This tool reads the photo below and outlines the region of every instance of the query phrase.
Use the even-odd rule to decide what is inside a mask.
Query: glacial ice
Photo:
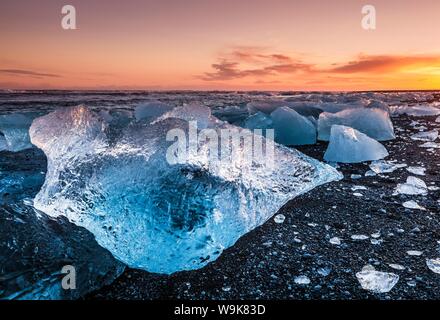
[[[409,200],[411,201],[407,201],[403,203],[403,205],[405,208],[421,210],[426,210],[425,208],[421,206],[416,202],[413,200]]]
[[[403,168],[408,166],[405,164],[399,164],[389,161],[381,160],[377,160],[379,161],[372,161],[370,165],[369,166],[372,171],[376,174],[389,173],[391,173],[398,169]]]
[[[34,114],[20,114],[16,113],[14,114],[0,115],[0,131],[3,136],[4,140],[0,141],[1,147],[5,150],[16,152],[30,148],[33,148],[29,137],[28,130],[32,122]]]
[[[318,121],[318,140],[329,141],[331,130],[332,125],[342,125],[353,128],[369,136],[369,137],[379,141],[383,141],[390,140],[395,138],[393,126],[388,113],[386,111],[376,108],[358,108],[346,110],[333,114],[326,112],[321,114]]]
[[[179,119],[187,121],[196,121],[198,128],[203,129],[209,128],[217,125],[221,121],[216,118],[212,116],[211,110],[209,107],[202,105],[198,103],[192,103],[190,104],[186,104],[183,106],[174,108],[170,111],[165,113],[156,119],[153,123],[157,123],[163,120],[171,118]]]
[[[423,252],[418,250],[409,250],[405,253],[407,253],[407,255],[412,256],[419,256],[423,255]]]
[[[245,120],[244,127],[250,129],[250,130],[259,129],[266,129],[273,128],[273,122],[271,118],[267,115],[260,111],[250,116]]]
[[[435,141],[438,137],[439,136],[439,132],[436,130],[430,130],[432,131],[421,132],[411,135],[411,138],[412,140],[430,142]]]
[[[398,184],[396,189],[396,193],[400,194],[413,195],[425,195],[428,193],[428,189],[426,183],[422,180],[418,178],[411,176],[410,175],[407,179],[406,183],[402,184]]]
[[[418,175],[424,176],[425,174],[426,168],[419,166],[411,166],[406,168],[407,171],[413,174]]]
[[[440,258],[435,258],[437,259],[427,259],[426,262],[427,265],[430,270],[435,273],[440,274]]]
[[[281,144],[292,146],[314,144],[316,143],[316,129],[312,122],[305,117],[300,115],[295,111],[287,107],[280,107],[270,114],[273,122],[273,126],[275,131],[275,141]]]
[[[393,273],[391,273],[376,271],[373,266],[368,265],[363,268],[360,272],[356,273],[356,276],[363,289],[377,293],[386,293],[390,291],[396,285],[399,280],[399,276]]]
[[[409,106],[405,105],[401,105],[399,106],[395,106],[391,107],[391,112],[393,116],[405,114],[411,116],[432,116],[439,115],[440,113],[440,109],[427,105],[417,105]]]
[[[167,160],[167,151],[177,142],[167,141],[166,136],[172,129],[187,133],[189,129],[189,122],[171,117],[185,117],[191,120],[201,120],[215,131],[220,129],[239,130],[239,128],[214,120],[204,108],[185,106],[185,114],[181,109],[170,111],[164,119],[151,124],[132,122],[115,135],[108,124],[100,116],[83,106],[57,110],[34,121],[30,129],[31,141],[43,150],[48,160],[48,169],[45,182],[34,200],[35,207],[51,216],[66,216],[70,221],[91,231],[99,244],[110,251],[116,258],[130,266],[158,273],[171,273],[181,270],[197,269],[216,259],[222,251],[235,243],[239,237],[268,220],[289,200],[321,184],[343,178],[335,169],[292,149],[271,143],[245,129],[241,133],[247,137],[263,141],[263,150],[272,145],[275,160],[270,171],[265,165],[265,159],[257,158],[250,163],[246,162],[246,150],[240,143],[239,148],[229,148],[229,163],[210,161],[208,144],[201,142],[194,154],[190,152],[186,161],[170,164]]]
[[[151,102],[144,103],[137,106],[136,107],[134,113],[136,120],[141,120],[145,119],[152,120],[162,115],[167,112],[172,111],[173,107],[165,103],[158,101],[149,101]]]
[[[421,143],[420,147],[425,148],[439,149],[440,148],[440,144],[439,143],[431,142],[426,142],[422,144]]]
[[[299,275],[301,276],[298,276],[294,278],[294,282],[299,285],[306,285],[310,284],[311,281],[310,281],[309,277],[308,277],[304,275]]]
[[[331,128],[330,142],[324,156],[324,160],[331,162],[350,163],[357,163],[365,161],[378,160],[388,156],[388,153],[384,146],[375,140],[360,132],[352,128],[340,125],[333,125]]]
[[[438,117],[437,117],[435,121],[436,123],[440,123],[440,116]]]
[[[376,100],[371,100],[366,107],[369,108],[375,108],[383,110],[389,113],[391,112],[389,107],[388,104],[382,101]]]

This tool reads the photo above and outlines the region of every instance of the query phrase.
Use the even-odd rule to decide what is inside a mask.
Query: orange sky
[[[288,90],[365,90],[388,89],[440,89],[440,0],[373,0],[369,1],[347,0],[265,0],[153,0],[83,0],[75,1],[43,0],[39,1],[17,0],[1,0],[0,5],[0,88],[39,89],[165,89]],[[76,6],[78,29],[66,31],[61,28],[61,9],[66,3]],[[361,7],[366,4],[375,5],[377,12],[377,30],[367,31],[361,28]]]

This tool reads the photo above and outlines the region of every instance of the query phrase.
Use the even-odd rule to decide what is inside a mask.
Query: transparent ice
[[[360,272],[356,273],[356,276],[363,289],[376,293],[386,293],[390,291],[396,285],[399,280],[399,276],[393,273],[390,273],[377,271],[371,266],[366,266]]]
[[[236,127],[217,121],[200,106],[186,107],[184,114],[181,108],[170,112],[163,120],[150,124],[134,122],[115,132],[105,120],[84,106],[78,106],[55,111],[34,121],[30,130],[32,142],[44,151],[48,160],[48,170],[44,184],[34,201],[35,207],[52,216],[66,216],[70,221],[91,231],[100,245],[107,249],[118,259],[130,266],[158,273],[171,273],[181,270],[197,269],[216,259],[224,249],[234,244],[238,238],[268,220],[289,200],[321,184],[342,178],[336,170],[295,150],[278,145],[274,147],[275,159],[272,170],[267,170],[264,164],[265,159],[258,158],[244,166],[245,150],[241,147],[231,155],[232,166],[219,162],[209,162],[205,144],[200,145],[201,156],[190,156],[185,163],[169,164],[166,159],[166,152],[173,141],[166,141],[166,135],[172,128],[188,132],[188,122],[171,116],[196,119],[216,129]],[[244,129],[244,133],[256,139],[249,131]]]
[[[2,135],[0,138],[0,150],[6,150],[16,152],[30,148],[32,148],[32,144],[31,144],[28,131],[33,119],[36,115],[31,113],[27,114],[22,114],[17,113],[13,114],[0,115],[0,131]]]
[[[329,162],[352,163],[358,163],[366,161],[377,160],[382,159],[388,156],[388,152],[384,146],[375,140],[360,132],[352,128],[340,125],[333,125],[331,129],[330,142],[324,156],[324,160]]]
[[[314,144],[316,143],[316,129],[314,125],[310,120],[291,109],[287,107],[280,107],[270,114],[273,122],[273,126],[275,131],[275,138],[276,142],[286,145],[293,145],[291,146]]]
[[[342,125],[353,128],[363,133],[376,140],[381,141],[391,140],[395,138],[393,126],[388,113],[386,111],[376,108],[357,108],[353,109],[345,110],[334,114],[326,112],[321,114],[318,121],[318,140],[328,141],[331,133],[331,127],[334,125]]]

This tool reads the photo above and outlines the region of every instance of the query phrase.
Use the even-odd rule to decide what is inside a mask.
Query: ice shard
[[[34,116],[37,116],[34,114],[8,114],[6,115],[0,115],[0,131],[3,136],[2,142],[0,142],[2,148],[5,150],[16,152],[27,149],[32,147],[29,136],[28,131],[31,124]]]
[[[352,163],[357,163],[365,161],[369,161],[382,159],[389,155],[384,146],[375,140],[360,132],[352,128],[335,124],[331,129],[330,143],[324,155],[324,160],[329,162]]]
[[[273,126],[275,131],[275,138],[276,142],[286,145],[292,145],[290,146],[316,144],[316,129],[314,125],[310,120],[291,109],[287,107],[280,107],[270,114],[273,122]]]
[[[48,170],[44,185],[34,200],[34,206],[52,216],[65,216],[71,221],[90,230],[100,245],[109,250],[115,257],[132,267],[159,273],[171,273],[181,270],[197,269],[216,259],[224,249],[230,247],[243,235],[271,218],[287,201],[324,183],[340,179],[341,175],[333,168],[292,149],[274,144],[246,129],[242,129],[219,121],[215,123],[203,108],[195,106],[170,112],[169,117],[151,124],[135,122],[128,125],[118,134],[114,133],[104,119],[84,106],[59,109],[35,120],[31,126],[30,133],[32,142],[44,151],[48,160]],[[169,151],[177,142],[166,138],[170,133],[191,135],[190,122],[173,117],[186,117],[191,121],[200,119],[211,127],[207,132],[200,130],[196,154],[191,152],[191,143],[180,148],[188,151],[188,156],[184,161],[173,163],[168,160]],[[210,155],[215,153],[200,135],[212,137],[222,129],[238,131],[246,138],[236,146],[226,145],[226,161],[211,161]],[[269,171],[263,157],[255,157],[249,163],[243,141],[250,138],[262,141],[262,149],[272,145],[274,160]]]
[[[381,141],[391,140],[395,138],[393,126],[388,113],[382,109],[374,108],[358,108],[341,111],[335,114],[328,113],[326,112],[321,114],[318,121],[318,140],[328,141],[330,137],[330,133],[332,125],[344,125],[355,129],[363,133],[376,140]]]

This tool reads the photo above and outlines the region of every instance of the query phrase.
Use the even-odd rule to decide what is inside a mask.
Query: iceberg
[[[151,120],[156,118],[162,115],[167,112],[172,111],[173,107],[167,104],[163,103],[159,101],[152,101],[136,106],[134,113],[136,120],[141,121],[139,120],[147,119]]]
[[[383,141],[390,140],[395,138],[393,126],[388,113],[386,111],[376,108],[357,108],[343,111],[333,114],[325,112],[320,115],[318,122],[318,140],[328,141],[330,137],[331,127],[334,125],[342,125],[353,128],[369,136],[369,137],[379,141]]]
[[[268,220],[289,200],[322,184],[343,178],[340,173],[333,168],[294,150],[273,143],[244,129],[217,121],[199,106],[185,106],[186,113],[182,114],[182,108],[170,112],[167,117],[149,124],[134,122],[121,129],[120,133],[115,135],[104,119],[84,106],[60,109],[42,117],[35,119],[30,129],[31,141],[47,155],[48,169],[44,184],[34,200],[34,207],[53,217],[64,216],[74,223],[87,229],[93,233],[98,243],[127,265],[152,272],[169,274],[177,271],[197,269],[216,259],[226,248],[231,246],[243,235]],[[191,127],[189,122],[172,116],[198,120],[210,126],[209,132],[213,134],[223,129],[240,131],[245,137],[262,141],[265,150],[272,145],[274,158],[271,169],[267,168],[264,157],[254,159],[250,162],[245,161],[247,151],[241,143],[235,148],[228,146],[225,150],[229,153],[228,162],[210,160],[211,150],[206,142],[200,140],[195,152],[189,152],[185,161],[170,163],[168,155],[177,142],[168,138],[170,133],[188,133]]]
[[[330,142],[324,156],[324,160],[329,162],[352,163],[357,163],[367,161],[382,159],[389,155],[386,148],[380,143],[364,134],[352,128],[340,125],[333,125],[331,129]]]
[[[275,138],[276,142],[286,145],[290,145],[292,146],[314,144],[316,143],[316,129],[313,123],[308,119],[302,116],[295,111],[287,107],[280,107],[270,114],[273,122],[273,126],[275,131]]]
[[[33,119],[34,114],[8,114],[6,115],[0,115],[0,131],[3,136],[2,137],[0,143],[1,147],[4,150],[15,152],[21,151],[32,147],[29,136],[28,131]]]

